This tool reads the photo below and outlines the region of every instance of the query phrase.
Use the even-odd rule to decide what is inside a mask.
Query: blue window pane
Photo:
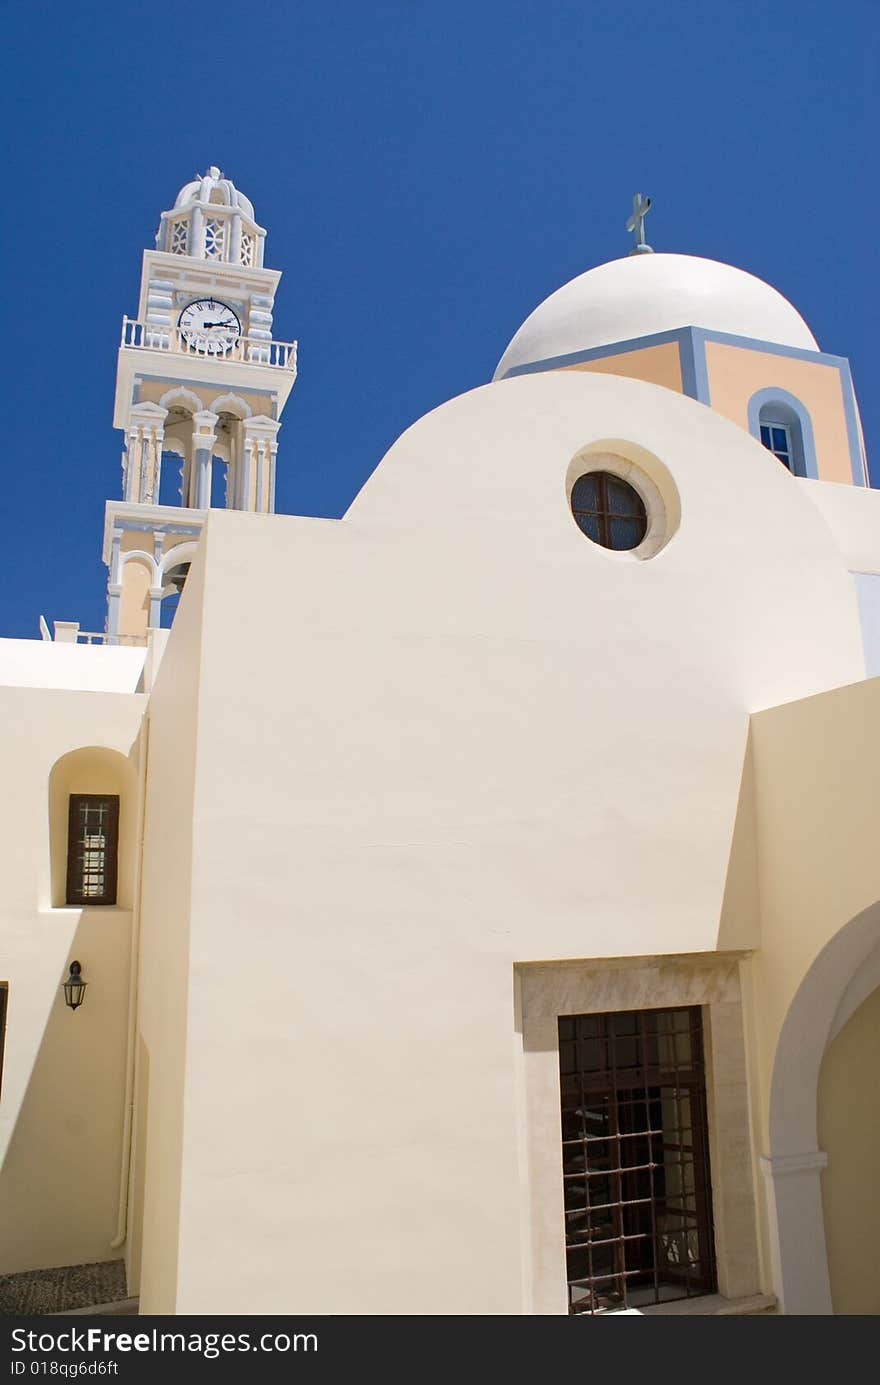
[[[598,473],[593,473],[580,477],[572,489],[571,501],[572,507],[576,509],[593,510],[598,509]]]
[[[617,550],[626,550],[636,548],[641,541],[646,531],[646,525],[645,520],[613,517],[610,521],[610,548]]]
[[[788,453],[789,449],[787,430],[784,428],[774,426],[772,429],[773,449],[777,451]]]
[[[599,520],[597,515],[580,512],[575,512],[574,517],[581,531],[594,541],[598,543],[600,541]]]
[[[606,490],[609,513],[632,516],[639,516],[645,511],[640,498],[635,490],[625,482],[609,476],[606,481]]]
[[[760,436],[762,444],[769,449],[771,449],[772,444],[770,427],[767,425],[760,425]]]

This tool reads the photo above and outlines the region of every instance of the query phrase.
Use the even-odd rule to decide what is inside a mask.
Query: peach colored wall
[[[674,341],[633,351],[615,354],[560,368],[566,370],[588,371],[628,377],[664,386],[682,394],[682,384],[678,345]]]
[[[803,403],[811,418],[820,480],[852,484],[852,473],[840,373],[836,367],[817,361],[810,361],[708,341],[705,345],[711,407],[744,428],[748,428],[748,401],[760,389],[777,386],[791,393]]]
[[[226,390],[217,384],[205,385],[198,381],[188,380],[180,386],[199,396],[202,402],[201,407],[206,410],[217,397],[228,392],[232,393],[246,401],[254,415],[263,414],[271,416],[273,404],[272,395],[230,385]],[[158,404],[163,396],[174,387],[174,381],[167,379],[161,380],[144,380],[140,383],[138,398],[140,403],[150,402]]]
[[[151,577],[150,570],[143,559],[135,558],[125,564],[122,570],[122,591],[120,601],[119,633],[128,636],[141,636],[146,634],[149,612],[149,592]]]

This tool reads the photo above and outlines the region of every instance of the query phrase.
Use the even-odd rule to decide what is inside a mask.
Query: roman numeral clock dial
[[[181,312],[178,321],[178,326],[183,343],[195,351],[211,355],[221,355],[230,351],[241,334],[241,324],[237,315],[229,305],[211,298],[195,300],[186,305]]]

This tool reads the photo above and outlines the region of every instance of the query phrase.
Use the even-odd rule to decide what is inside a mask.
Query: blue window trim
[[[800,440],[792,438],[794,473],[812,479],[819,479],[818,468],[811,420],[808,412],[800,400],[781,387],[770,386],[763,388],[752,395],[748,402],[748,428],[753,437],[760,443],[761,410],[776,403],[783,405],[796,417],[800,430]],[[803,457],[797,457],[800,449]]]

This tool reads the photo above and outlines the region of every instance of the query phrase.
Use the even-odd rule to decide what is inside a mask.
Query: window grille
[[[715,1284],[701,1014],[699,1006],[667,1010],[559,1017],[559,1033],[564,1197],[569,1313],[590,1314],[713,1293]]]
[[[76,905],[115,904],[117,891],[119,796],[70,795],[68,838],[67,903]]]
[[[225,254],[226,234],[226,221],[220,218],[207,218],[205,233],[205,254],[207,259],[223,259]]]
[[[240,250],[240,263],[244,266],[253,266],[254,246],[254,237],[250,232],[243,230],[241,235]]]
[[[172,254],[184,255],[188,254],[188,220],[180,219],[172,223],[169,249]]]
[[[613,550],[628,550],[638,547],[647,533],[647,515],[645,506],[637,491],[625,481],[609,473],[594,470],[582,476],[576,481],[571,494],[571,505],[573,516],[580,529],[597,544]]]

